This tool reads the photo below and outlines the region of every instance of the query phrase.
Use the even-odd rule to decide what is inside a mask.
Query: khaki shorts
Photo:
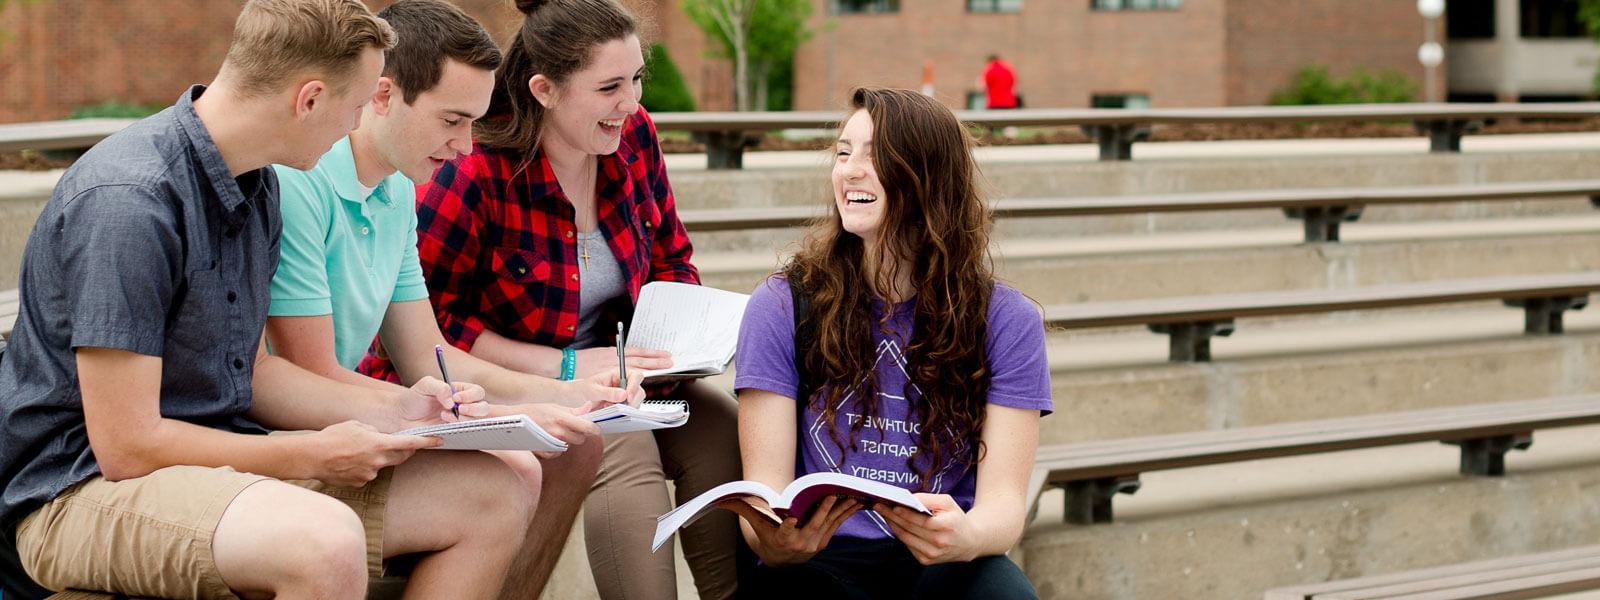
[[[23,567],[35,581],[52,590],[79,589],[176,599],[236,597],[225,584],[215,564],[212,547],[214,534],[226,508],[246,487],[271,478],[222,468],[177,466],[160,469],[144,477],[115,482],[96,477],[76,485],[20,522],[16,540]],[[291,480],[286,483],[325,494],[345,503],[356,512],[366,531],[369,576],[381,576],[383,521],[392,469],[383,469],[375,480],[360,488],[337,488],[312,480]]]

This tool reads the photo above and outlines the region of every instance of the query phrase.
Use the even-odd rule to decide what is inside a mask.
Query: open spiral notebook
[[[444,444],[432,449],[449,450],[523,450],[547,452],[565,452],[567,444],[547,432],[525,415],[484,418],[414,428],[396,432],[397,435],[413,435],[437,437],[444,439]]]

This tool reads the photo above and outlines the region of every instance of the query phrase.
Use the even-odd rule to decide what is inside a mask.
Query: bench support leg
[[[691,137],[705,145],[707,157],[707,168],[711,170],[733,170],[742,169],[742,158],[744,149],[753,144],[754,140],[743,131],[713,131],[709,132],[697,132]]]
[[[1461,139],[1463,134],[1478,131],[1483,125],[1482,121],[1470,120],[1440,119],[1442,120],[1421,120],[1414,122],[1414,126],[1417,131],[1428,135],[1430,142],[1430,152],[1437,153],[1459,153],[1461,148]]]
[[[1524,308],[1525,317],[1525,335],[1557,335],[1564,332],[1563,317],[1565,310],[1580,310],[1587,306],[1588,295],[1584,294],[1580,296],[1543,298],[1508,299],[1503,302],[1508,306]]]
[[[1504,456],[1511,449],[1525,450],[1532,446],[1532,431],[1501,436],[1442,442],[1460,447],[1460,474],[1471,476],[1502,476],[1505,471]]]
[[[1192,323],[1158,324],[1149,325],[1149,329],[1156,333],[1169,335],[1169,362],[1207,362],[1211,361],[1210,341],[1213,336],[1229,336],[1234,330],[1234,322],[1230,319],[1221,321]]]
[[[1065,490],[1065,522],[1072,524],[1086,525],[1101,523],[1108,523],[1112,521],[1112,498],[1119,493],[1134,494],[1142,485],[1135,474],[1127,477],[1116,477],[1066,482],[1058,486]]]
[[[1363,205],[1314,207],[1300,208],[1287,208],[1283,210],[1288,218],[1303,220],[1304,230],[1304,239],[1305,243],[1326,242],[1336,242],[1340,240],[1340,226],[1342,222],[1358,220],[1363,210]]]
[[[1099,161],[1131,161],[1131,148],[1134,142],[1148,139],[1151,132],[1147,126],[1140,124],[1122,124],[1120,125],[1086,125],[1081,128],[1087,136],[1097,141],[1099,148]]]

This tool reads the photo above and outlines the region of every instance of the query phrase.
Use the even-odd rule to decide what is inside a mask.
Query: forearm
[[[560,349],[511,339],[485,329],[478,337],[473,346],[471,354],[489,362],[515,371],[537,375],[552,380],[560,375],[562,353]]]
[[[281,479],[304,479],[312,476],[303,442],[299,436],[272,436],[239,434],[205,427],[173,419],[161,418],[136,437],[121,438],[116,449],[95,454],[105,478],[115,481],[143,476],[162,468],[181,465],[209,467],[230,467],[237,471],[260,474]]]
[[[252,390],[254,396],[250,412],[251,417],[267,427],[283,430],[318,430],[339,422],[354,420],[369,424],[381,431],[392,432],[399,429],[400,417],[395,399],[400,387],[366,378],[383,386],[352,385],[320,377],[280,357],[267,356],[259,360],[255,368]]]
[[[466,354],[455,348],[446,348],[446,354],[452,370],[459,368],[459,376],[453,371],[452,376],[481,385],[485,389],[487,401],[496,404],[520,404],[536,402],[546,402],[574,406],[579,405],[566,388],[564,383],[538,373],[523,372],[493,361],[486,360],[475,354]],[[552,350],[546,347],[506,340],[506,343],[522,345],[543,350]],[[479,337],[479,347],[483,343],[484,335]],[[555,351],[558,364],[560,352]]]
[[[1020,539],[1025,527],[1026,510],[1025,503],[1020,499],[996,499],[985,502],[981,499],[974,503],[973,510],[967,513],[976,534],[974,548],[976,557],[1004,554],[1013,548]]]

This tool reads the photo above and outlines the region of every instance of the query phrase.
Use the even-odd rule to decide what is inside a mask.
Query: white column
[[[1521,51],[1519,0],[1495,0],[1495,38],[1500,58],[1500,68],[1496,85],[1497,99],[1501,101],[1516,101],[1520,95],[1516,65]]]

